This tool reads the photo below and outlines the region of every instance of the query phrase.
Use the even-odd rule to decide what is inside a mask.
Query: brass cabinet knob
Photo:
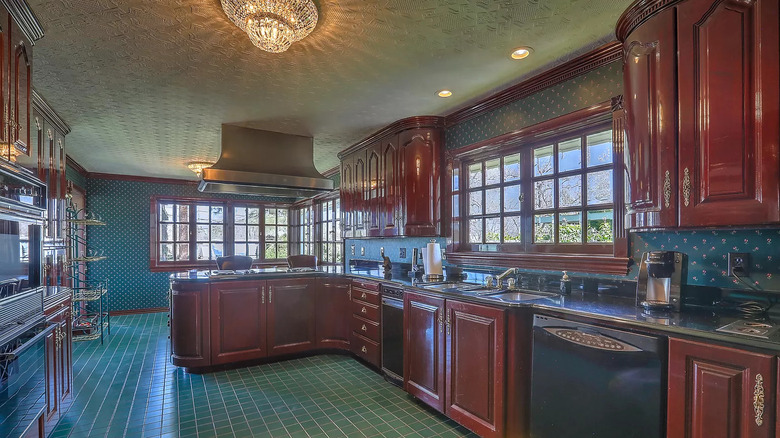
[[[367,332],[367,327],[364,323],[361,328],[361,330],[365,332],[366,330]]]
[[[367,314],[367,310],[365,306],[363,308],[362,306],[361,313],[365,314],[366,312]]]
[[[363,353],[367,353],[367,349],[366,346],[363,346],[362,345],[361,350]]]

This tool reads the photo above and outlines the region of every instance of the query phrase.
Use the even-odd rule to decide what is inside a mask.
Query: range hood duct
[[[313,162],[313,138],[254,129],[223,123],[221,132],[222,142],[220,157],[214,165],[203,170],[198,190],[205,193],[222,193],[260,195],[301,199],[311,197],[334,189],[333,181],[322,176],[315,168]]]

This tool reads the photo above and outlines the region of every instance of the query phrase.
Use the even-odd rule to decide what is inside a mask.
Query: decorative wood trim
[[[549,87],[556,85],[603,66],[622,59],[622,46],[620,42],[613,41],[563,64],[543,72],[522,82],[497,93],[491,95],[445,116],[446,127],[450,127],[486,113],[511,102],[528,96]]]
[[[625,227],[625,214],[626,210],[624,193],[625,189],[624,184],[627,171],[624,159],[625,141],[625,112],[623,109],[623,94],[612,98],[611,104],[612,108],[613,160],[615,170],[613,173],[613,191],[622,195],[616,196],[613,208],[614,214],[613,233],[614,231],[613,254],[616,257],[628,257],[629,253],[629,244],[628,233]]]
[[[74,160],[71,156],[66,154],[66,162],[67,166],[71,167],[72,169],[84,177],[87,178],[89,177],[89,172],[80,164]]]
[[[337,154],[339,159],[342,159],[349,154],[359,150],[364,147],[379,140],[388,135],[393,135],[405,130],[417,128],[437,128],[441,129],[445,127],[445,118],[440,116],[415,116],[399,120],[383,128],[351,146],[343,150]]]
[[[321,173],[324,177],[328,178],[334,175],[339,173],[340,169],[340,165],[337,165],[332,168],[325,171]]]
[[[496,253],[474,252],[452,252],[447,255],[448,262],[458,265],[498,267],[518,267],[525,269],[552,270],[565,270],[573,272],[592,273],[616,275],[627,275],[631,258],[599,255],[520,253]]]
[[[617,22],[616,26],[615,35],[619,41],[625,41],[629,34],[640,25],[657,13],[666,8],[674,5],[683,0],[637,0],[621,15]]]
[[[170,184],[191,185],[197,185],[198,181],[170,178],[165,178],[149,177],[130,175],[116,174],[93,172],[88,172],[88,178],[115,180],[132,181],[137,182]]]
[[[32,44],[44,36],[44,31],[40,22],[25,0],[2,0],[2,2],[14,20]]]
[[[167,312],[169,311],[169,307],[157,307],[153,308],[135,309],[118,310],[112,311],[110,315],[114,316],[130,315],[143,314],[156,313]]]
[[[32,92],[32,98],[33,108],[46,118],[49,121],[56,126],[59,131],[64,135],[71,133],[71,128],[68,123],[64,121],[44,98],[33,87]]]
[[[552,137],[558,136],[569,131],[573,132],[600,122],[606,122],[612,119],[612,101],[606,101],[601,103],[551,119],[508,133],[455,149],[445,151],[446,159],[467,159],[477,155],[493,153],[504,148],[520,146],[524,144],[533,143]]]

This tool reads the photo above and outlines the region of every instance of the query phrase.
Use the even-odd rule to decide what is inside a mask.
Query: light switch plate
[[[365,256],[365,247],[363,247],[361,246],[360,250],[360,254],[361,256]]]
[[[356,247],[353,243],[351,246],[351,255],[354,256],[356,255]]]
[[[405,248],[401,248],[400,247],[399,256],[401,259],[405,259],[407,256],[407,249]]]

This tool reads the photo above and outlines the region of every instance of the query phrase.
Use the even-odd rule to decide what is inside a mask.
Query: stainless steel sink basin
[[[468,291],[484,289],[481,285],[475,283],[453,282],[445,282],[441,283],[437,283],[433,284],[421,285],[419,286],[425,289],[440,291],[445,292],[468,292]]]
[[[492,299],[503,302],[508,302],[513,303],[522,302],[546,298],[552,298],[558,296],[555,294],[543,292],[515,291],[506,291],[482,296],[485,298]]]

